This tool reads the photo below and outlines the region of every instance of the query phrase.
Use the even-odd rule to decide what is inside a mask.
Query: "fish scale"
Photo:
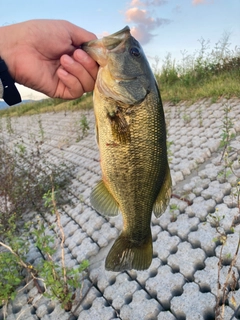
[[[133,269],[144,270],[150,266],[152,259],[152,239],[150,226],[152,210],[158,216],[165,211],[171,194],[171,180],[167,156],[165,119],[160,94],[154,77],[140,45],[131,35],[128,26],[122,30],[110,36],[84,44],[83,49],[87,52],[99,63],[100,67],[94,91],[94,110],[96,122],[96,131],[100,154],[102,174],[102,179],[91,193],[91,202],[94,208],[103,215],[114,216],[121,212],[123,216],[123,230],[111,249],[106,259],[105,266],[107,270],[118,271]],[[140,59],[134,55],[141,53]],[[134,53],[133,58],[130,52]]]

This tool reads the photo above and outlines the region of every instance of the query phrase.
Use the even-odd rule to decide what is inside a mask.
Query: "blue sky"
[[[181,60],[181,51],[185,50],[189,53],[193,53],[196,50],[200,49],[200,44],[198,40],[202,38],[210,41],[211,49],[222,36],[225,31],[231,33],[230,41],[233,48],[240,45],[240,0],[131,0],[127,1],[121,0],[89,0],[85,1],[77,0],[60,0],[56,1],[42,0],[40,1],[8,0],[1,2],[0,13],[0,25],[10,24],[32,19],[65,19],[86,29],[94,33],[100,38],[104,35],[113,33],[121,29],[128,24],[132,30],[132,34],[140,41],[149,60],[150,64],[154,64],[154,57],[159,56],[161,65],[161,61],[169,51],[174,59]],[[20,88],[23,98],[37,98],[37,94]]]

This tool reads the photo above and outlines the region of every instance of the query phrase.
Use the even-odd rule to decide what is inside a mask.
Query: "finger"
[[[93,64],[90,57],[89,56],[90,60],[86,63],[92,65],[89,72],[81,63],[80,63],[71,57],[67,55],[63,55],[60,60],[61,63],[63,68],[70,74],[76,78],[79,82],[84,91],[87,92],[92,91],[94,87],[95,81],[94,77],[96,77],[96,73],[95,69],[97,69],[95,61]]]
[[[86,70],[90,73],[94,80],[96,80],[98,69],[98,64],[84,51],[80,49],[77,49],[74,51],[73,58],[83,66],[84,66]]]
[[[67,21],[65,21],[67,28],[70,33],[73,44],[75,47],[79,47],[83,42],[87,42],[88,41],[97,39],[96,35],[88,31],[73,24]]]
[[[75,99],[81,97],[85,92],[81,84],[76,77],[75,77],[62,68],[60,68],[56,71],[58,76],[61,81],[55,94],[55,95],[64,99]]]

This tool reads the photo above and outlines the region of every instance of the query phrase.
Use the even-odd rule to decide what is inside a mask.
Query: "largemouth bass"
[[[129,269],[145,270],[150,266],[153,254],[151,228],[150,227],[152,210],[157,218],[166,210],[171,194],[171,179],[167,155],[165,118],[159,90],[155,79],[145,55],[138,41],[131,36],[129,26],[120,31],[98,40],[92,40],[81,47],[100,65],[94,91],[94,110],[96,122],[96,134],[100,152],[102,179],[92,191],[90,198],[92,206],[102,215],[114,216],[121,212],[123,217],[123,229],[120,235],[113,245],[105,261],[105,269],[115,271],[121,271]]]

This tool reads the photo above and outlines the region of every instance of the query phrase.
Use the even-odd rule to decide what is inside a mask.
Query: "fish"
[[[91,205],[99,214],[113,218],[121,212],[123,219],[123,229],[110,250],[105,261],[105,269],[117,272],[134,269],[139,270],[148,269],[151,264],[153,255],[153,249],[151,229],[151,221],[152,211],[157,218],[166,210],[171,194],[171,178],[168,161],[166,138],[166,127],[163,107],[159,89],[149,63],[139,42],[131,35],[130,28],[127,26],[121,30],[111,35],[84,43],[81,48],[90,55],[99,65],[98,73],[94,88],[93,99],[95,119],[96,135],[100,156],[100,162],[102,178],[93,189],[90,196]]]

